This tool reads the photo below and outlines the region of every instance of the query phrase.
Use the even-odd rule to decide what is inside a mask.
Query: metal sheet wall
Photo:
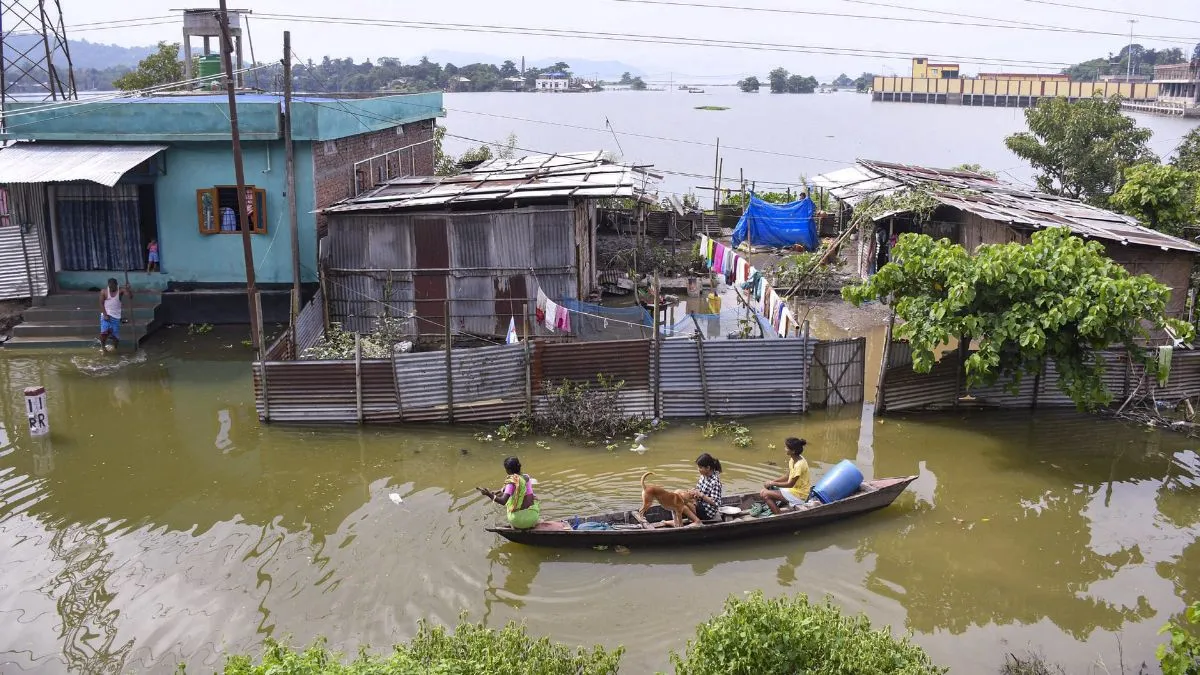
[[[334,214],[329,217],[329,236],[323,260],[330,303],[330,321],[341,322],[346,329],[363,333],[372,331],[381,316],[410,317],[416,309],[412,270],[417,268],[414,232],[415,219],[441,221],[447,229],[449,250],[448,281],[452,330],[475,334],[503,335],[509,316],[498,316],[497,289],[507,290],[514,277],[523,277],[526,304],[531,314],[539,286],[550,298],[573,298],[577,294],[574,223],[574,210],[542,208],[495,212],[461,213],[358,215]],[[412,320],[406,328],[411,335],[417,331]]]
[[[957,393],[958,356],[954,353],[945,355],[926,375],[912,372],[911,361],[890,367],[886,378],[883,397],[885,411],[950,408],[954,406]],[[991,386],[968,389],[964,385],[962,394],[973,397],[969,404],[1008,408],[1070,408],[1076,405],[1058,386],[1058,371],[1054,362],[1048,362],[1040,377],[1024,376],[1015,393],[1008,387],[1009,381],[999,382]],[[1124,350],[1104,350],[1095,354],[1105,362],[1102,382],[1114,401],[1122,402],[1142,383],[1143,394],[1151,383],[1143,381],[1145,366],[1136,358],[1131,359]],[[1154,397],[1161,402],[1175,403],[1183,399],[1200,395],[1200,351],[1176,350],[1173,355],[1170,375],[1165,385],[1154,384]],[[908,354],[908,343],[893,342],[892,354]]]
[[[324,333],[324,295],[319,289],[312,299],[301,311],[297,318],[295,328],[295,348],[297,355],[301,355],[308,349],[316,345]]]
[[[661,396],[664,417],[705,417],[704,394],[706,381],[710,412],[717,416],[741,416],[803,412],[807,407],[806,361],[812,358],[814,342],[798,338],[769,340],[721,340],[705,341],[702,347],[691,339],[673,339],[662,342],[660,356]],[[701,376],[700,352],[703,348],[704,379]]]
[[[0,299],[11,299],[35,297],[45,297],[48,293],[47,257],[45,241],[46,223],[46,202],[42,184],[9,185],[7,196],[7,208],[8,218],[0,221]]]
[[[526,353],[523,345],[504,345],[475,349],[453,350],[452,355],[452,369],[454,397],[454,416],[456,421],[488,421],[505,420],[524,409],[526,404]]]
[[[625,381],[625,389],[647,389],[650,384],[651,358],[651,340],[623,340],[617,341],[558,343],[537,342],[535,346],[532,372],[534,393],[541,394],[544,382],[556,383],[565,380],[595,383],[599,374],[603,374],[607,379]]]
[[[864,398],[865,384],[865,371],[866,337],[833,341],[822,341],[815,344],[809,376],[809,403],[813,406],[831,406],[862,402]]]

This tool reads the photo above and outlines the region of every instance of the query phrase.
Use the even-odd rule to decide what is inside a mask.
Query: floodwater
[[[905,631],[956,672],[992,672],[1008,653],[1037,648],[1079,673],[1102,659],[1115,673],[1120,644],[1126,663],[1151,659],[1159,625],[1200,596],[1200,460],[1194,440],[1078,415],[979,412],[891,417],[861,429],[859,407],[793,418],[753,420],[754,446],[739,450],[724,439],[704,439],[695,425],[679,422],[651,438],[646,454],[577,447],[554,438],[513,448],[477,442],[468,428],[290,428],[261,426],[255,417],[243,335],[220,331],[191,339],[178,329],[164,332],[139,354],[113,358],[90,352],[48,357],[0,351],[0,620],[0,672],[169,671],[180,661],[199,673],[218,668],[226,652],[253,650],[267,636],[306,642],[321,634],[343,651],[367,644],[380,648],[411,635],[419,618],[452,623],[461,612],[494,626],[519,618],[535,633],[573,644],[626,645],[625,671],[639,673],[667,667],[667,648],[682,649],[696,624],[720,610],[724,598],[760,588],[770,595],[809,593]],[[547,516],[565,516],[635,505],[640,472],[652,468],[667,485],[684,487],[696,479],[691,459],[707,450],[724,461],[727,491],[751,490],[781,470],[783,437],[806,436],[816,472],[851,458],[870,476],[921,475],[893,507],[834,526],[771,540],[671,551],[560,551],[514,546],[482,530],[502,514],[472,490],[502,481],[501,458],[515,451],[536,478]],[[24,432],[22,386],[47,386],[52,436],[34,441]]]
[[[941,167],[977,162],[1009,181],[1032,182],[1032,169],[1004,146],[1004,136],[1026,129],[1022,109],[872,102],[868,95],[848,92],[806,95],[744,94],[732,87],[708,87],[703,95],[677,91],[609,91],[591,94],[455,93],[444,95],[447,117],[440,121],[451,135],[498,143],[514,132],[520,148],[541,152],[607,150],[629,161],[654,165],[655,170],[664,171],[663,190],[678,193],[694,192],[704,205],[711,203],[716,140],[720,138],[725,188],[738,189],[739,170],[761,191],[785,189],[781,184],[798,185],[801,175],[812,176],[852,164],[859,158]],[[1197,120],[1153,115],[1133,114],[1139,125],[1154,131],[1150,147],[1165,159]],[[446,146],[457,153],[476,143],[450,137]],[[696,106],[725,106],[725,111],[696,110]]]

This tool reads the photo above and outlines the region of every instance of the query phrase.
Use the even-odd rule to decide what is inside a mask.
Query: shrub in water
[[[453,632],[421,621],[417,635],[408,643],[397,645],[389,656],[374,656],[363,649],[355,659],[344,663],[342,655],[328,650],[321,639],[301,652],[268,639],[260,664],[245,656],[229,657],[224,670],[225,675],[389,675],[501,673],[509,675],[609,675],[617,673],[623,649],[607,650],[598,646],[590,650],[581,648],[573,651],[567,647],[529,636],[523,626],[511,623],[500,630],[494,630],[462,620]]]
[[[695,639],[688,642],[685,656],[672,652],[671,659],[677,675],[727,675],[735,673],[762,675],[788,674],[817,675],[931,675],[945,673],[947,669],[934,665],[926,653],[907,639],[894,637],[888,629],[874,630],[864,615],[847,616],[827,601],[822,604],[813,604],[806,597],[767,599],[758,591],[744,600],[731,598],[726,603],[723,613],[698,627]]]

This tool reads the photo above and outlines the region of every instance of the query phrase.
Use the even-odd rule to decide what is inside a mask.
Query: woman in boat
[[[720,478],[722,467],[718,459],[707,453],[703,453],[697,458],[696,463],[700,477],[692,494],[697,499],[696,510],[702,520],[713,520],[717,518],[718,511],[723,494],[723,486]]]
[[[506,506],[507,519],[511,526],[517,529],[531,529],[540,521],[540,503],[533,491],[532,480],[528,475],[522,473],[519,459],[513,455],[504,460],[503,465],[508,475],[502,489],[498,493],[484,488],[478,488],[480,493],[497,503]]]
[[[780,514],[779,505],[800,506],[808,500],[812,487],[811,478],[808,463],[802,455],[807,441],[793,437],[786,439],[785,446],[789,464],[788,475],[764,483],[764,489],[759,493],[773,514]]]

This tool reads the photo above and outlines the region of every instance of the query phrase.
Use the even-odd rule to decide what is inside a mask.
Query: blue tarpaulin
[[[732,244],[736,247],[746,240],[749,230],[749,240],[753,246],[777,247],[789,247],[800,243],[809,251],[817,251],[819,239],[814,218],[815,205],[807,196],[803,200],[781,205],[771,204],[751,195],[750,204],[740,220],[732,236]]]

